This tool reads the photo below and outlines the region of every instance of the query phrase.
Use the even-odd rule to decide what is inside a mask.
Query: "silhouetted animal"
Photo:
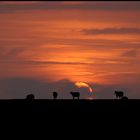
[[[26,96],[26,100],[31,100],[35,99],[35,96],[32,94],[30,94]]]
[[[57,92],[53,92],[53,98],[56,99],[57,99],[58,93]]]
[[[128,100],[128,97],[126,96],[124,96],[120,99],[124,100]]]
[[[120,98],[119,99],[123,97],[124,94],[123,91],[115,91],[116,98]]]
[[[70,92],[70,93],[73,97],[74,100],[75,98],[76,96],[79,100],[80,94],[79,92]]]

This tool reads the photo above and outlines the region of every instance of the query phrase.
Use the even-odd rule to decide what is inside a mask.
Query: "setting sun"
[[[91,94],[93,92],[92,88],[86,83],[84,82],[76,82],[75,85],[80,88],[83,87],[89,88],[88,89]]]

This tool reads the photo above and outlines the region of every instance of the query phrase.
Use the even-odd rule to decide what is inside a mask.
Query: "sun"
[[[92,93],[93,91],[93,89],[89,86],[90,85],[84,82],[76,82],[75,85],[80,88],[80,87],[84,87],[88,88],[89,92]]]

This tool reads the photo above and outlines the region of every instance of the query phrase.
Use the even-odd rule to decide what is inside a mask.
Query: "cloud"
[[[6,61],[4,62],[14,60],[18,58],[18,61],[22,55],[22,52],[23,54],[26,50],[27,52],[26,48],[14,47],[11,45],[10,47],[0,46],[0,51],[1,49],[0,54],[0,60],[1,62],[4,61],[2,62]]]
[[[23,99],[25,98],[27,94],[31,94],[31,93],[35,95],[36,99],[52,99],[52,93],[53,91],[57,91],[58,93],[58,98],[61,99],[72,99],[71,95],[69,94],[71,90],[72,91],[79,91],[81,94],[81,98],[87,98],[91,96],[87,88],[80,88],[76,87],[74,83],[71,81],[67,79],[63,79],[58,81],[48,81],[50,80],[42,81],[37,79],[21,77],[15,77],[11,78],[6,78],[0,79],[0,98],[3,99]],[[97,99],[113,99],[115,98],[114,91],[116,90],[120,90],[124,91],[125,95],[129,97],[130,98],[140,98],[140,94],[139,93],[140,89],[139,85],[139,81],[138,81],[134,83],[133,82],[129,83],[117,84],[107,84],[90,83],[91,88],[94,90],[92,96]]]
[[[130,50],[128,51],[127,51],[121,54],[123,55],[120,56],[127,57],[134,58],[138,56],[138,50]]]
[[[0,79],[0,98],[3,99],[23,99],[25,98],[27,94],[31,94],[31,93],[35,95],[36,99],[52,99],[52,92],[54,91],[58,92],[58,98],[61,99],[71,99],[70,91],[77,91],[81,92],[81,98],[85,98],[89,93],[88,89],[84,88],[79,89],[79,88],[76,87],[74,83],[66,79],[63,79],[58,81],[54,81],[52,82],[48,80],[46,82],[39,80],[31,78],[15,77],[11,78]]]
[[[90,35],[94,35],[107,34],[107,35],[110,34],[140,34],[140,28],[105,28],[103,29],[84,29],[81,31],[85,34]]]
[[[39,65],[37,66],[42,65],[76,65],[74,66],[81,65],[88,65],[90,66],[96,64],[101,65],[106,64],[125,65],[125,64],[127,65],[133,63],[129,60],[122,60],[121,59],[121,58],[114,59],[106,58],[100,58],[92,57],[94,58],[89,58],[90,62],[86,61],[88,62],[72,62],[66,61],[68,62],[58,61],[38,61],[32,60],[34,61],[26,60],[21,60],[23,59],[19,60],[21,59],[17,60],[0,60],[0,63],[11,64],[16,64],[21,65],[19,64],[26,65],[31,65],[29,66],[33,65],[31,66],[36,65],[36,66]],[[130,56],[128,57],[132,57],[134,56]],[[120,59],[121,61],[120,63]]]
[[[114,95],[114,91],[117,90],[122,91],[124,92],[124,96],[126,96],[130,99],[136,99],[140,98],[140,96],[139,92],[140,88],[138,83],[130,84],[111,84],[113,85],[109,84],[111,85],[99,84],[95,83],[94,86],[94,93],[97,99],[114,99],[117,97]]]
[[[8,13],[25,10],[107,10],[116,11],[114,10],[124,11],[128,10],[129,11],[140,11],[140,3],[138,2],[81,2],[77,3],[77,1],[74,5],[74,3],[58,2],[41,2],[37,1],[39,2],[12,2],[0,2],[0,12],[3,13]]]
[[[120,40],[108,38],[98,39],[85,39],[81,38],[81,39],[77,38],[71,39],[73,38],[57,38],[53,37],[55,38],[48,38],[47,40],[48,46],[46,47],[49,47],[49,45],[55,45],[59,45],[63,50],[68,49],[72,50],[71,49],[75,50],[76,49],[80,49],[80,51],[85,50],[83,51],[94,50],[101,50],[106,49],[104,50],[109,49],[107,48],[114,50],[112,49],[124,48],[128,47],[129,48],[139,48],[140,44],[139,42],[135,43],[131,42],[131,39],[130,41],[124,40]],[[52,46],[50,48],[51,50]],[[63,45],[65,46],[60,46]]]
[[[20,64],[25,64],[40,65],[44,65],[42,64],[46,65],[45,64],[49,65],[53,65],[53,64],[57,65],[61,64],[59,65],[82,65],[89,64],[89,65],[92,63],[84,62],[86,63],[82,62],[67,62],[59,61],[61,62],[57,61],[36,61],[24,60],[26,61],[22,60],[2,60],[4,61],[0,61],[2,63],[9,63],[13,64],[11,63]]]

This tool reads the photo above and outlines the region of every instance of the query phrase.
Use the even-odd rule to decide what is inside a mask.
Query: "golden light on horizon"
[[[91,94],[93,91],[93,90],[87,83],[83,82],[76,82],[75,85],[80,88],[83,87],[89,88],[88,89]]]
[[[94,97],[88,97],[85,99],[90,100],[94,100],[95,98],[96,97],[92,98]]]

